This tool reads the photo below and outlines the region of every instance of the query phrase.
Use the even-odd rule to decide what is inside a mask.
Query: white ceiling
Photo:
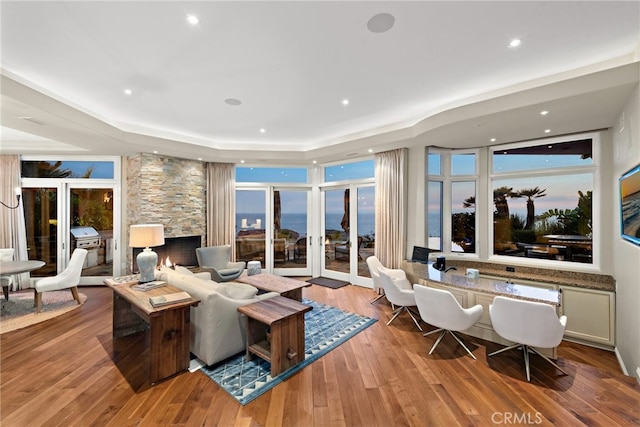
[[[208,160],[327,161],[414,143],[454,147],[474,147],[488,144],[491,137],[499,143],[611,127],[639,76],[640,2],[587,1],[581,2],[453,2],[317,1],[281,2],[87,1],[59,2],[1,1],[2,152],[118,154],[157,150],[164,154]],[[395,26],[382,34],[367,30],[367,20],[381,12],[395,16]],[[186,23],[186,14],[197,14],[201,22],[195,27]],[[523,39],[519,48],[507,47],[512,38]],[[238,107],[224,102],[230,98],[242,100]],[[542,108],[551,112],[543,118],[538,113]],[[125,87],[134,92],[125,96]]]

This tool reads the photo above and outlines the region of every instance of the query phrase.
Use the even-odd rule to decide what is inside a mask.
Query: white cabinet
[[[566,286],[560,286],[562,293],[562,302],[560,308],[560,313],[567,316],[567,323],[564,337],[569,340],[609,348],[615,346],[615,294],[611,292]]]

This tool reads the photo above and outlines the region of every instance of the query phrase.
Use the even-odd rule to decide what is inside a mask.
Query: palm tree
[[[514,192],[512,187],[503,186],[494,190],[493,194],[494,200],[494,204],[496,208],[496,219],[509,219],[510,216],[507,198],[517,198],[521,197],[518,192]]]
[[[466,208],[471,208],[471,207],[475,208],[476,201],[476,197],[475,196],[471,196],[463,201],[463,207]]]
[[[527,197],[527,216],[526,220],[525,229],[529,230],[533,229],[535,221],[535,214],[534,199],[545,196],[546,189],[541,189],[537,187],[520,190],[518,193],[520,197]]]

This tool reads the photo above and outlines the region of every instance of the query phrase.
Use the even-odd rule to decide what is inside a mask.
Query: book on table
[[[183,292],[178,292],[164,295],[156,296],[149,297],[149,301],[153,307],[157,307],[176,303],[189,300],[191,299],[191,295],[186,292],[182,291]]]
[[[129,275],[117,277],[112,277],[111,282],[115,285],[133,285],[138,283],[139,281],[139,275],[137,274],[132,274],[134,275]]]
[[[167,283],[163,281],[150,281],[152,282],[139,283],[132,286],[133,289],[141,291],[146,291],[160,287],[165,286]]]

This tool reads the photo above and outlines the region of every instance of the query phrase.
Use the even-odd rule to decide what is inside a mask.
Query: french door
[[[65,180],[53,179],[22,178],[22,192],[26,226],[28,255],[30,259],[38,259],[46,262],[44,267],[31,273],[32,277],[50,276],[61,272],[66,267],[71,254],[76,247],[84,247],[88,252],[82,272],[81,284],[101,284],[104,278],[120,274],[120,249],[117,238],[120,234],[120,205],[119,189],[112,183],[72,179]]]
[[[348,281],[355,284],[368,284],[370,276],[366,263],[366,258],[372,255],[375,247],[375,184],[351,184],[349,185],[326,187],[322,189],[322,204],[323,216],[322,221],[324,254],[321,264],[321,275],[327,277]]]
[[[310,197],[310,189],[305,187],[282,187],[271,186],[260,188],[236,188],[236,239],[235,243],[236,261],[259,261],[264,270],[280,275],[310,275],[312,262],[309,213]]]

